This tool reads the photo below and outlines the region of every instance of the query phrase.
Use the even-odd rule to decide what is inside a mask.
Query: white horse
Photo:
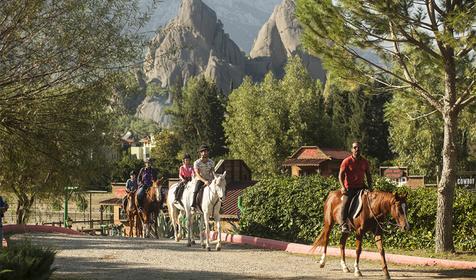
[[[196,213],[201,215],[199,228],[200,230],[200,242],[203,248],[205,248],[210,252],[210,246],[209,235],[210,231],[209,226],[209,220],[210,216],[213,216],[217,228],[218,236],[218,240],[216,248],[217,251],[221,250],[221,234],[220,213],[221,204],[224,199],[226,190],[226,171],[221,175],[216,175],[210,185],[204,188],[201,206],[203,213]],[[191,207],[193,199],[193,193],[196,182],[196,178],[186,184],[181,200],[182,205],[178,202],[175,202],[175,191],[179,184],[179,182],[171,186],[168,192],[167,199],[169,214],[173,227],[175,240],[178,242],[181,238],[181,228],[178,215],[184,212],[187,219],[187,246],[191,246],[193,237],[192,230],[192,223],[193,219],[191,211]],[[203,243],[203,234],[205,234],[205,238],[206,244]],[[203,224],[205,224],[205,233],[203,233]]]

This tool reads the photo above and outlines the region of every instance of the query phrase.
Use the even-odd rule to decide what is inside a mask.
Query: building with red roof
[[[337,177],[342,160],[351,155],[351,153],[347,151],[337,149],[325,148],[321,148],[317,146],[302,146],[283,162],[282,166],[288,170],[292,176],[303,176],[315,174],[319,174],[323,176],[335,176]]]

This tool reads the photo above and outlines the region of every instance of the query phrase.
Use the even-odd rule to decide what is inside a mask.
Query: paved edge
[[[83,234],[79,232],[68,228],[60,227],[49,226],[39,225],[29,225],[17,224],[13,224],[11,225],[4,225],[3,228],[3,233],[6,234],[12,234],[32,232],[49,233],[57,233],[75,235],[81,235]]]
[[[7,235],[25,233],[32,233],[36,232],[41,233],[56,233],[74,235],[84,235],[77,231],[68,228],[60,227],[49,226],[39,225],[31,225],[15,224],[10,225],[3,225],[3,232],[4,236]],[[8,247],[8,237],[2,240],[2,244],[4,247]]]
[[[287,242],[257,237],[242,235],[222,233],[222,241],[233,243],[251,245],[262,248],[269,249],[281,250],[292,253],[312,255],[317,255],[321,253],[317,250],[314,252],[311,251],[312,246],[308,245]],[[399,264],[419,265],[428,266],[435,266],[447,268],[466,269],[476,269],[476,262],[466,261],[459,261],[440,259],[421,257],[392,254],[385,254],[387,262]],[[361,255],[361,259],[372,260],[380,260],[381,258],[379,253],[375,252],[362,251]],[[327,247],[327,255],[336,256],[340,256],[340,249],[333,247]],[[355,250],[347,249],[345,250],[346,256],[355,257],[356,255]],[[211,239],[217,239],[217,232],[212,231],[210,234]]]

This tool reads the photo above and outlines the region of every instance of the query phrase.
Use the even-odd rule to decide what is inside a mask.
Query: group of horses
[[[192,232],[193,214],[200,214],[200,244],[210,252],[209,227],[210,216],[214,218],[218,235],[216,250],[221,250],[220,208],[226,192],[226,172],[220,175],[216,175],[210,185],[204,188],[201,203],[195,213],[191,209],[194,187],[196,182],[192,180],[186,184],[181,200],[175,200],[175,191],[180,183],[173,184],[169,189],[166,198],[162,198],[159,186],[160,181],[156,181],[148,191],[144,200],[143,211],[139,213],[135,196],[130,196],[127,206],[127,212],[131,229],[128,235],[132,236],[132,226],[136,216],[136,230],[139,236],[148,236],[151,230],[151,225],[155,225],[157,234],[157,217],[161,206],[166,202],[173,227],[175,241],[181,241],[181,228],[180,217],[186,217],[187,233],[187,246],[194,244]],[[358,215],[352,217],[348,221],[356,235],[356,257],[354,265],[354,276],[362,276],[359,266],[360,255],[362,250],[362,240],[365,233],[370,231],[374,234],[376,243],[381,257],[382,267],[386,279],[390,279],[383,246],[383,236],[386,218],[389,214],[396,222],[396,226],[405,231],[410,229],[407,217],[407,210],[406,195],[379,191],[365,191],[361,196],[361,208]],[[341,206],[342,192],[338,190],[329,193],[324,205],[324,228],[313,244],[313,251],[318,247],[323,247],[323,253],[319,263],[322,269],[325,265],[327,248],[331,230],[334,224],[339,223],[339,214]],[[340,240],[341,268],[345,272],[350,272],[345,260],[345,246],[349,233],[342,233]]]
[[[196,210],[192,212],[193,196],[193,192],[197,181],[193,180],[185,184],[182,196],[179,200],[174,199],[176,191],[180,183],[176,183],[170,187],[166,196],[162,195],[160,184],[161,180],[153,181],[152,186],[147,189],[141,211],[139,211],[137,195],[133,192],[127,196],[127,205],[125,211],[128,218],[129,230],[128,234],[131,238],[134,234],[134,228],[137,237],[148,237],[154,234],[158,239],[158,226],[157,219],[162,206],[166,203],[174,232],[174,237],[177,242],[181,239],[182,226],[180,222],[180,217],[185,217],[187,222],[187,246],[191,246],[193,242],[192,225],[193,217],[194,213],[200,216],[199,224],[200,232],[200,242],[203,247],[210,251],[210,242],[209,238],[210,232],[210,217],[213,217],[217,228],[218,238],[216,250],[221,250],[221,234],[220,213],[221,205],[225,197],[226,189],[226,171],[222,174],[216,175],[209,185],[202,190],[201,201]]]

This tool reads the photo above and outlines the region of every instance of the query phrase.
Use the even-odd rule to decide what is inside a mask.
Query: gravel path
[[[197,245],[191,248],[186,247],[184,241],[178,243],[167,239],[155,240],[133,239],[118,237],[72,236],[52,234],[35,234],[31,235],[17,235],[12,239],[27,238],[34,242],[52,247],[58,250],[54,266],[58,268],[52,279],[66,279],[70,280],[85,279],[129,279],[133,280],[170,279],[356,279],[351,272],[347,274],[340,271],[339,259],[330,257],[325,268],[320,269],[314,258],[309,256],[294,255],[284,252],[259,249],[233,244],[224,244],[222,251],[218,252],[214,251],[207,252]],[[390,264],[390,273],[393,279],[475,279],[476,271],[462,270],[441,270],[425,267],[399,266]],[[363,260],[360,267],[365,279],[383,279],[379,263]],[[353,268],[353,259],[348,258],[348,267]]]

